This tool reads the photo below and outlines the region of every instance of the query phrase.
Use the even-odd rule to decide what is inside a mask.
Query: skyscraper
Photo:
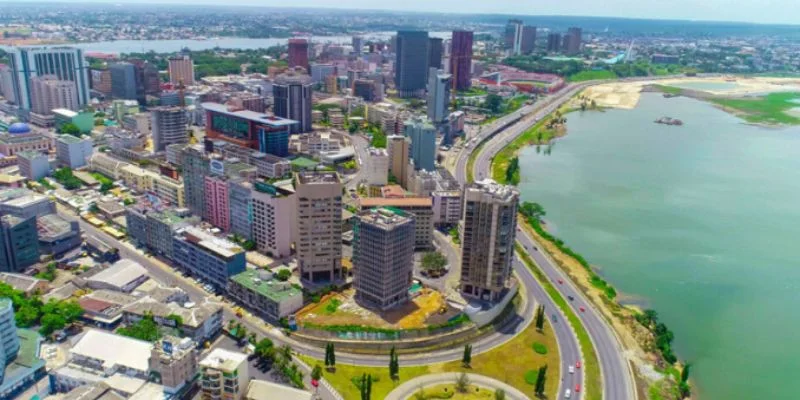
[[[520,50],[522,54],[529,54],[533,52],[535,48],[536,34],[536,26],[527,26],[527,25],[523,27],[521,43]]]
[[[397,43],[395,69],[395,85],[400,97],[411,97],[420,95],[425,88],[426,84],[428,61],[428,49],[429,43],[427,31],[399,31],[397,35]]]
[[[570,27],[563,40],[563,50],[566,54],[571,55],[579,54],[582,40],[582,29],[578,27]]]
[[[252,206],[253,222],[252,227],[253,239],[256,243],[258,251],[273,257],[285,257],[291,253],[291,245],[295,238],[294,229],[296,215],[296,198],[293,192],[279,187],[256,181],[253,185],[252,196]]]
[[[484,180],[472,184],[464,188],[462,255],[462,265],[460,283],[462,292],[466,295],[489,301],[499,300],[511,273],[514,250],[519,192],[512,186],[501,185],[491,180]]]
[[[125,62],[110,64],[109,69],[111,76],[111,83],[112,95],[115,99],[136,100],[141,100],[140,104],[144,101],[144,93],[142,89],[141,96],[137,90],[135,66],[133,64]]]
[[[53,75],[64,81],[72,81],[75,85],[79,106],[87,105],[90,99],[88,65],[81,49],[70,47],[18,47],[8,53],[12,74],[11,81],[14,101],[24,110],[30,110],[32,106],[30,79],[36,76]]]
[[[54,75],[33,76],[30,81],[32,106],[31,111],[37,114],[46,115],[52,114],[52,110],[60,108],[67,109],[75,111],[79,109],[77,90],[74,82],[59,79]]]
[[[450,64],[450,73],[454,76],[455,90],[466,90],[470,88],[471,80],[471,67],[473,52],[473,31],[453,31],[452,38]]]
[[[410,138],[410,158],[414,161],[414,170],[420,170],[435,171],[436,145],[436,131],[433,125],[429,122],[421,118],[413,118],[405,122],[404,129],[405,136]]]
[[[17,333],[17,329],[14,314],[13,304],[10,298],[0,298],[0,383],[3,379],[6,365],[17,357],[18,352],[20,348],[20,339]]]
[[[429,120],[436,124],[440,123],[446,120],[449,115],[448,109],[450,98],[452,82],[452,75],[443,73],[444,71],[431,68],[429,74],[427,92],[427,115]]]
[[[443,46],[443,39],[439,38],[429,38],[428,55],[428,68],[442,69]]]
[[[406,303],[409,299],[408,291],[411,285],[415,239],[415,223],[412,215],[397,209],[379,208],[364,211],[359,214],[354,229],[353,255],[355,299],[368,306],[384,310]]]
[[[157,95],[161,92],[159,73],[155,65],[150,63],[145,60],[137,59],[131,59],[130,62],[134,65],[136,73],[137,89],[143,91],[147,95]]]
[[[195,215],[202,217],[206,216],[205,199],[205,190],[204,177],[210,173],[210,161],[201,144],[200,145],[187,146],[182,152],[183,165],[184,199],[186,207]]]
[[[164,151],[167,145],[176,144],[188,143],[189,139],[187,132],[187,124],[186,111],[181,107],[158,107],[150,109],[152,121],[151,125],[153,146],[154,151]]]
[[[296,177],[296,188],[297,210],[295,226],[296,242],[295,246],[302,280],[315,282],[331,282],[342,278],[341,261],[342,252],[341,233],[342,198],[342,184],[337,173],[333,172],[300,172]]]
[[[17,104],[18,103],[15,96],[13,75],[14,76],[12,69],[8,65],[4,64],[0,64],[0,94],[9,102],[13,104]]]
[[[547,52],[559,52],[561,49],[561,35],[558,33],[549,33],[547,37]]]
[[[308,51],[309,47],[307,39],[298,38],[294,38],[289,40],[288,45],[288,64],[290,68],[300,67],[304,68],[307,74],[310,70],[309,66]]]
[[[522,39],[523,23],[521,20],[516,19],[512,19],[507,22],[505,33],[505,48],[515,55],[520,53],[521,43]]]
[[[312,121],[311,116],[312,106],[313,84],[310,76],[303,74],[291,73],[287,73],[278,76],[273,84],[273,92],[274,102],[273,109],[276,116],[293,120],[299,122],[290,126],[290,133],[303,133],[312,131]]]
[[[363,46],[363,38],[360,36],[353,36],[352,39],[352,45],[354,54],[358,55],[360,56],[362,52]]]
[[[192,59],[188,56],[184,55],[184,56],[171,57],[168,61],[168,70],[170,83],[177,84],[181,82],[185,85],[194,85],[195,81],[194,74],[194,65]]]
[[[0,218],[0,272],[22,272],[29,266],[34,264],[39,261],[38,234],[35,215],[25,219],[12,215],[5,215]]]

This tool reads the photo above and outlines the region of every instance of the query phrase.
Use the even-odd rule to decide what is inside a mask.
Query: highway
[[[549,258],[537,250],[542,247],[524,232],[517,237],[543,271],[547,277],[566,299],[571,295],[575,300],[572,306],[586,329],[595,347],[599,361],[603,384],[603,399],[636,399],[636,393],[634,389],[631,369],[623,356],[623,351],[618,339],[601,315],[583,295]],[[491,161],[500,150],[540,119],[553,112],[576,93],[593,82],[587,82],[577,85],[569,85],[553,96],[523,110],[526,115],[522,117],[521,121],[498,131],[490,129],[483,132],[476,146],[482,141],[487,140],[473,164],[473,175],[476,180],[490,177]],[[571,347],[578,348],[574,332],[570,328],[569,333],[557,331],[559,346],[562,351],[562,370],[568,366],[572,358],[579,358],[579,353],[572,352]],[[456,178],[462,183],[466,182],[466,169],[470,151],[460,153],[457,162]],[[560,397],[569,386],[574,391],[575,384],[581,382],[578,376],[563,382],[559,392]],[[518,262],[514,267],[520,276],[531,273]],[[579,312],[580,305],[584,307],[587,312]],[[534,285],[537,290],[542,290],[538,285]],[[558,279],[565,283],[558,284]],[[556,308],[547,307],[552,311]],[[547,316],[553,318],[550,312]],[[555,322],[554,327],[560,324]]]

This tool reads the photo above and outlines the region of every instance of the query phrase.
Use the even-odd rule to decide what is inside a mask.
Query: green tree
[[[274,344],[269,338],[264,338],[256,343],[254,352],[259,359],[265,362],[272,363],[274,360],[275,353]]]
[[[427,273],[434,276],[438,276],[444,273],[447,262],[447,258],[439,252],[434,251],[432,252],[427,252],[423,255],[422,262],[422,268],[427,271]]]
[[[57,330],[63,329],[66,325],[66,319],[62,316],[58,314],[45,314],[41,319],[41,327],[39,331],[43,336],[48,336]]]
[[[483,107],[487,109],[491,112],[495,114],[499,112],[503,102],[502,98],[498,95],[494,94],[490,94],[486,96],[484,102]]]
[[[466,368],[471,368],[471,361],[472,345],[468,344],[464,346],[464,352],[462,358],[462,365]]]
[[[495,400],[504,400],[506,399],[506,395],[504,390],[502,389],[496,389],[495,393],[494,394]]]
[[[74,135],[72,136],[80,137],[81,135],[80,129],[73,123],[69,122],[61,125],[60,130],[59,128],[60,133],[65,134]]]
[[[546,214],[543,206],[538,203],[532,202],[523,202],[520,208],[520,213],[529,218],[535,218],[537,221],[542,219]]]
[[[322,368],[317,363],[313,368],[311,372],[311,378],[314,380],[320,380],[322,376]]]
[[[393,345],[390,351],[389,372],[390,377],[394,380],[397,380],[399,376],[399,364],[396,351],[396,349]]]
[[[544,305],[539,305],[537,308],[535,316],[535,323],[536,329],[540,332],[544,331],[543,330],[545,317],[545,310]]]
[[[126,327],[118,329],[117,333],[121,335],[130,337],[141,340],[153,342],[157,340],[162,336],[158,329],[158,326],[155,322],[152,314],[145,314],[141,320]]]
[[[284,282],[288,280],[291,276],[291,271],[287,269],[280,269],[275,275],[276,279],[277,279]]]
[[[458,377],[455,383],[455,390],[460,393],[465,393],[467,392],[469,388],[470,382],[468,375],[465,373],[461,373]]]
[[[535,394],[540,398],[544,397],[545,385],[546,379],[547,365],[546,365],[539,368],[538,373],[537,379],[535,387]]]
[[[518,157],[515,157],[511,159],[505,173],[505,183],[515,185],[519,184],[520,180],[520,176],[519,161]]]

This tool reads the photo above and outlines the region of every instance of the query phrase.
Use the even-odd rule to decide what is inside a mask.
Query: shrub
[[[527,383],[531,385],[535,385],[537,380],[538,375],[538,371],[536,370],[529,370],[525,373],[524,377],[526,382]]]
[[[541,343],[535,342],[534,342],[532,347],[535,352],[542,355],[547,354],[547,349],[545,345]]]

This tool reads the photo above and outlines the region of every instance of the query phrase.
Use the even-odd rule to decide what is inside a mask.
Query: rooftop
[[[247,355],[237,352],[235,352],[220,348],[216,348],[202,360],[200,362],[200,366],[203,367],[210,368],[227,372],[231,372],[237,369],[239,365],[247,362]]]
[[[79,138],[73,135],[67,134],[62,134],[57,137],[57,141],[69,144],[76,144],[80,143],[84,141],[91,141],[91,139],[87,138]]]
[[[229,107],[223,104],[211,102],[205,102],[200,105],[206,110],[244,119],[257,123],[277,127],[293,125],[298,123],[298,121],[283,118],[272,115],[246,110],[237,110],[233,111],[229,109]]]
[[[150,297],[146,297],[125,307],[124,311],[138,315],[142,315],[149,313],[157,317],[166,317],[173,314],[181,317],[183,325],[195,328],[201,325],[212,315],[220,310],[221,306],[217,304],[206,303],[189,308],[181,306],[175,303],[164,303]]]
[[[383,207],[381,208],[375,208],[359,213],[359,217],[361,221],[386,229],[390,229],[407,223],[413,219],[408,216],[408,214],[398,209],[389,207]]]
[[[46,281],[33,277],[27,275],[15,273],[10,273],[4,272],[0,274],[0,281],[4,282],[18,290],[26,292],[33,290],[37,283]],[[0,299],[0,308],[4,307],[3,303],[5,299]]]
[[[310,400],[314,397],[311,392],[276,383],[259,380],[251,380],[248,387],[246,398],[248,400],[270,400],[274,399],[289,400]]]
[[[302,291],[294,287],[287,282],[282,282],[272,279],[270,272],[265,270],[248,270],[231,277],[230,279],[248,289],[277,302],[296,296],[302,296]]]
[[[360,198],[359,203],[362,208],[368,208],[393,206],[398,207],[432,207],[432,198],[428,197],[415,197],[389,198],[372,197],[368,198]]]
[[[61,108],[57,108],[59,109],[53,109],[52,112],[54,114],[59,114],[66,117],[71,118],[73,118],[78,115],[78,113],[72,110]]]
[[[80,229],[76,227],[75,231],[72,230],[72,224],[57,214],[50,214],[46,215],[37,216],[37,228],[40,240],[51,240],[60,239],[73,233],[73,232],[77,233]]]
[[[129,259],[122,259],[113,264],[112,266],[96,274],[88,279],[90,281],[107,283],[117,287],[122,287],[138,279],[143,275],[147,275],[147,271],[141,264]]]
[[[379,156],[388,157],[387,149],[383,148],[379,148],[369,147],[368,150],[369,154],[374,157]]]
[[[216,237],[209,233],[197,227],[189,226],[179,231],[179,235],[183,235],[186,240],[196,245],[204,248],[224,258],[229,258],[245,251],[242,248],[236,244],[228,240]]]
[[[329,171],[307,171],[298,173],[298,181],[303,184],[321,184],[340,183],[339,175],[335,172]]]
[[[468,190],[479,190],[484,193],[488,194],[497,199],[507,201],[519,196],[519,191],[513,186],[500,184],[491,179],[485,179],[483,180],[474,182],[471,186],[468,187]]]
[[[112,368],[115,364],[128,367],[138,371],[148,371],[148,360],[150,355],[151,343],[115,334],[100,330],[89,328],[73,347],[69,352],[73,355],[77,355],[102,360],[104,369]]]

